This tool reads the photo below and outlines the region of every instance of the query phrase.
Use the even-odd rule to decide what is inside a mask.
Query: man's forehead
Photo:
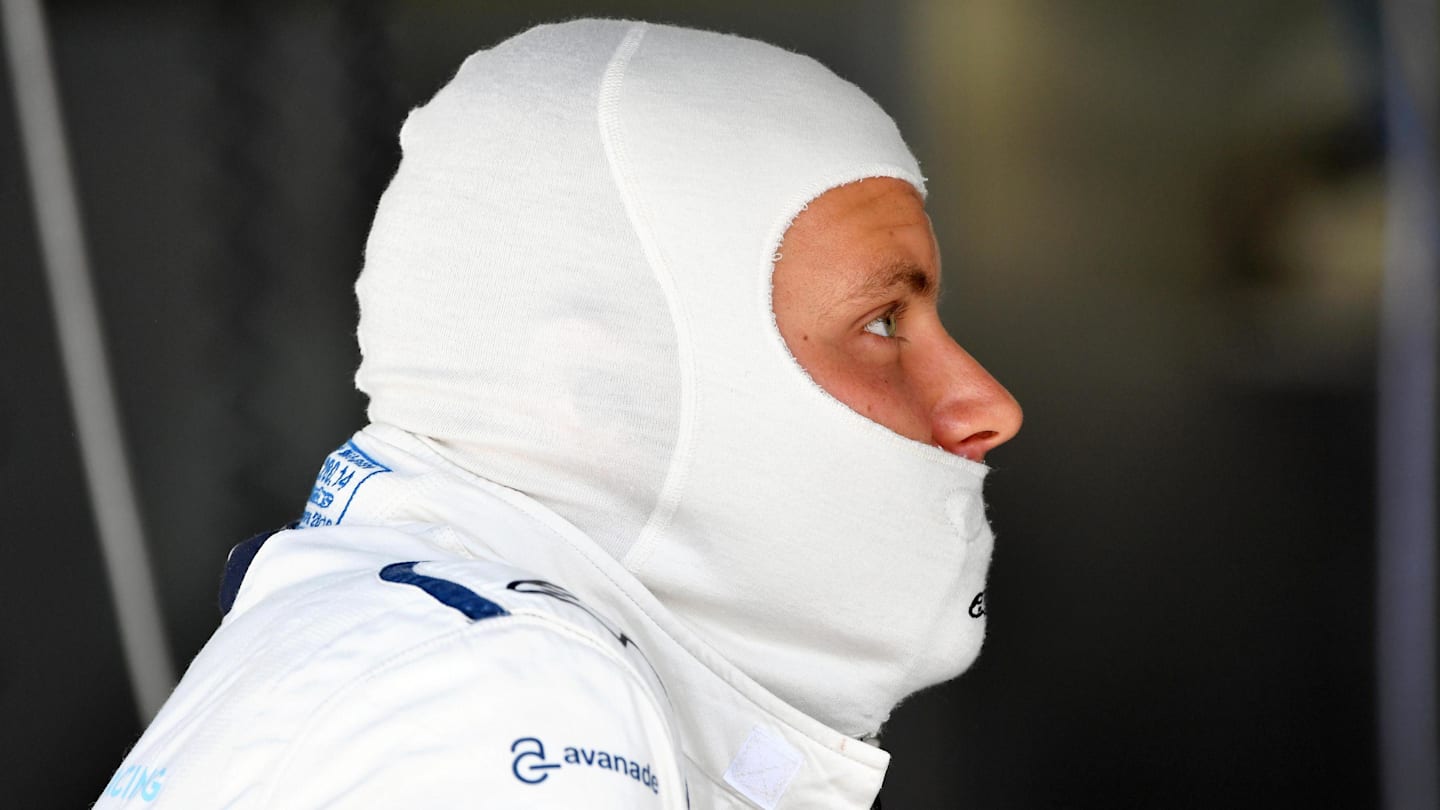
[[[803,268],[811,306],[819,310],[837,310],[886,298],[937,298],[939,284],[938,249],[920,196],[909,183],[895,178],[877,177],[835,187],[816,197],[796,218],[781,240],[780,261]]]

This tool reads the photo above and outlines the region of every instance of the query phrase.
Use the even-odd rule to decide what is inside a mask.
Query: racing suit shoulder
[[[624,632],[561,587],[502,563],[435,554],[435,546],[408,547],[401,537],[372,538],[365,553],[356,553],[354,530],[282,532],[259,553],[232,614],[192,664],[175,693],[104,790],[96,807],[279,808],[435,806],[674,808],[686,807],[682,765],[663,688],[643,655]],[[405,559],[427,550],[440,559]]]
[[[312,716],[278,756],[279,766],[258,806],[278,808],[441,806],[515,807],[676,808],[685,806],[681,766],[665,715],[645,681],[601,639],[545,616],[520,613],[436,637],[395,656],[335,692]]]

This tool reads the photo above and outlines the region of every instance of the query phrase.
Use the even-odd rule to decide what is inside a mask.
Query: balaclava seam
[[[630,549],[621,561],[628,566],[641,564],[648,552],[664,533],[679,504],[685,488],[692,442],[697,393],[689,318],[664,255],[650,230],[645,203],[628,181],[627,172],[628,163],[623,132],[618,116],[619,98],[630,59],[639,48],[647,30],[645,24],[636,24],[628,30],[606,67],[601,83],[597,115],[601,138],[610,170],[631,226],[639,240],[650,270],[665,296],[674,330],[679,371],[680,396],[676,443],[655,505]]]

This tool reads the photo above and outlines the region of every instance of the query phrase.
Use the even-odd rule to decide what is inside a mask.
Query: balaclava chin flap
[[[404,123],[401,167],[380,203],[359,282],[361,363],[356,384],[370,397],[369,418],[413,432],[461,467],[537,499],[591,536],[709,644],[765,688],[845,734],[872,735],[906,694],[958,675],[977,656],[985,629],[980,599],[993,543],[980,495],[986,467],[901,436],[860,416],[820,389],[796,363],[776,329],[770,300],[773,260],[789,224],[808,202],[829,189],[868,177],[894,177],[925,190],[919,169],[889,117],[865,94],[811,59],[745,38],[643,23],[584,20],[530,30],[468,59],[452,81]]]

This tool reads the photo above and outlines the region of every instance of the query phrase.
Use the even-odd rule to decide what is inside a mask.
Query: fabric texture
[[[414,433],[459,467],[535,498],[591,537],[721,656],[787,702],[850,736],[872,735],[904,696],[957,675],[979,654],[985,619],[969,610],[983,590],[992,542],[980,494],[986,467],[898,435],[847,408],[817,386],[789,354],[773,321],[770,278],[785,230],[806,203],[831,188],[869,177],[900,178],[924,192],[924,178],[891,119],[864,93],[811,59],[740,37],[642,23],[586,20],[539,27],[472,56],[436,98],[410,114],[401,133],[403,160],[378,209],[357,291],[361,308],[359,388],[370,396],[370,419]]]
[[[310,810],[316,808],[483,807],[590,808],[677,810],[689,807],[682,758],[663,689],[642,655],[618,642],[601,619],[550,591],[510,586],[538,580],[535,574],[505,564],[461,557],[412,524],[406,532],[392,527],[330,528],[280,532],[261,547],[222,626],[190,666],[182,682],[101,793],[95,808],[135,808]],[[446,597],[446,589],[495,606],[490,615],[468,616]],[[408,583],[382,573],[399,567],[411,575]]]

